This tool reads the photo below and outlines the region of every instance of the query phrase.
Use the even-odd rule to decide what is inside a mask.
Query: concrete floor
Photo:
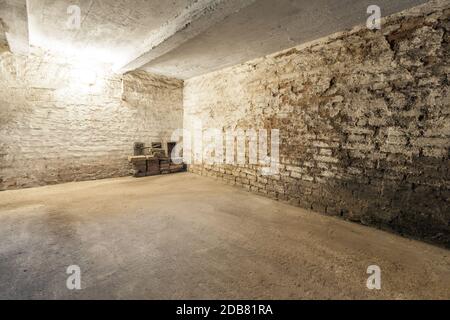
[[[261,299],[357,299],[450,298],[450,251],[330,217],[326,217],[251,194],[209,179],[185,173],[139,179],[125,178],[76,183],[0,193],[0,299],[98,299],[102,298],[123,299]],[[374,263],[382,268],[382,291],[371,291],[366,288],[366,268]],[[74,292],[66,288],[66,268],[70,265],[80,265],[82,272],[82,290]]]

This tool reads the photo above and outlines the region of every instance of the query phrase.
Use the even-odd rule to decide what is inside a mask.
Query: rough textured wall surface
[[[259,174],[258,166],[246,165],[191,165],[189,171],[217,178],[262,194],[319,212],[386,229],[450,246],[450,103],[449,92],[450,70],[450,0],[431,2],[384,19],[382,29],[376,32],[360,27],[302,46],[234,67],[186,81],[184,93],[184,123],[186,129],[192,128],[195,118],[201,119],[204,128],[233,129],[281,129],[281,174],[265,177]]]
[[[6,36],[6,27],[1,18],[0,20],[0,53],[7,51],[9,51],[9,48]]]
[[[133,143],[139,141],[147,143],[168,140],[173,130],[182,127],[183,110],[182,105],[183,85],[182,81],[154,76],[144,72],[124,75],[122,84],[122,77],[93,70],[88,66],[79,66],[70,62],[43,54],[36,54],[26,58],[13,55],[7,51],[0,55],[0,190],[28,187],[65,182],[113,177],[128,175],[131,170],[126,156],[133,155]]]

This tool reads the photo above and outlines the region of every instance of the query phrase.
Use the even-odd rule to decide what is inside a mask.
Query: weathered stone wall
[[[122,76],[108,74],[103,70],[94,70],[89,66],[80,66],[73,62],[48,56],[44,53],[35,54],[27,58],[13,55],[4,51],[0,56],[0,190],[28,187],[72,181],[106,178],[128,175],[131,171],[126,156],[133,155],[133,143],[139,141],[147,143],[167,141],[174,130],[182,126],[183,109],[182,104],[183,85],[182,81],[141,73],[129,74]]]
[[[384,19],[381,31],[373,31],[360,27],[302,46],[234,67],[186,81],[184,93],[184,126],[192,130],[194,119],[200,119],[204,128],[235,129],[281,129],[281,172],[276,176],[262,177],[256,165],[191,165],[189,171],[213,177],[283,201],[320,212],[418,237],[450,246],[450,104],[449,91],[450,69],[450,0],[432,2]]]

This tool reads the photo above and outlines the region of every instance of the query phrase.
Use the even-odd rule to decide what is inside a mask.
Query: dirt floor
[[[296,208],[225,185],[210,179],[185,173],[137,179],[125,178],[68,184],[15,191],[0,192],[0,299],[254,299],[369,299],[450,298],[450,251],[366,227]],[[70,264],[81,267],[82,290],[72,292],[66,288],[67,268]],[[376,264],[381,268],[382,290],[367,290],[367,267]]]

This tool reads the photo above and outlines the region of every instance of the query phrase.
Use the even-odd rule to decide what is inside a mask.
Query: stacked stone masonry
[[[124,176],[129,175],[132,170],[127,158],[133,154],[133,143],[138,142],[166,142],[170,140],[172,132],[182,126],[183,110],[182,104],[183,82],[142,72],[137,72],[121,76],[105,72],[106,68],[95,72],[84,66],[78,66],[74,61],[51,56],[36,49],[29,57],[15,56],[8,51],[0,52],[0,190],[13,189],[66,182]]]
[[[190,172],[212,177],[266,196],[319,212],[374,226],[450,246],[450,101],[449,92],[450,70],[450,1],[430,1],[426,4],[383,19],[382,30],[373,31],[360,27],[260,59],[186,81],[184,92],[184,128],[193,130],[196,118],[202,121],[203,128],[236,129],[280,129],[281,172],[273,176],[262,176],[257,165],[194,164],[189,167]]]

